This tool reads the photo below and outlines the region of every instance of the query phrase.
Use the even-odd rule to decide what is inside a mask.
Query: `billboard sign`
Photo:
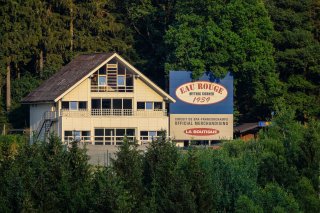
[[[170,95],[176,99],[176,103],[170,103],[170,134],[174,140],[211,140],[232,139],[233,135],[233,78],[229,73],[223,79],[215,78],[210,72],[206,73],[199,79],[195,81],[192,80],[190,71],[171,71],[169,75],[170,85]]]

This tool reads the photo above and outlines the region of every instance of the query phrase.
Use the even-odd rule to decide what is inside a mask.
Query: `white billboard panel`
[[[170,114],[170,135],[173,140],[229,140],[233,139],[233,114]]]

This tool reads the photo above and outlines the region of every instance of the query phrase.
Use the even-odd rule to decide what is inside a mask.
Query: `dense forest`
[[[237,141],[227,142],[218,150],[194,148],[187,150],[178,150],[171,142],[167,141],[164,137],[152,142],[145,152],[138,151],[135,144],[126,142],[120,147],[116,158],[110,167],[88,165],[88,157],[84,149],[79,148],[76,143],[67,151],[59,139],[52,136],[48,143],[35,143],[31,145],[21,136],[0,136],[0,212],[185,212],[235,212],[239,213],[258,212],[296,213],[301,212],[315,213],[320,209],[319,188],[320,136],[320,123],[314,122],[304,125],[294,120],[294,111],[279,113],[273,121],[273,125],[259,134],[259,140],[247,142]]]
[[[198,78],[206,71],[210,71],[220,78],[230,71],[235,78],[234,107],[235,123],[272,119],[272,125],[259,132],[257,139],[246,142],[239,140],[225,142],[216,150],[192,147],[188,150],[180,150],[163,136],[150,144],[146,152],[139,151],[136,144],[125,140],[110,167],[89,165],[86,149],[79,148],[76,142],[68,148],[52,134],[48,143],[38,142],[30,145],[25,135],[0,135],[0,212],[238,212],[318,212],[320,208],[320,14],[320,0],[0,0],[0,130],[28,128],[28,107],[19,103],[23,97],[79,54],[116,51],[166,91],[168,86],[167,73],[171,70],[192,70],[194,79]]]
[[[254,121],[270,119],[272,113],[284,109],[292,108],[296,113],[296,118],[304,123],[320,116],[320,23],[319,18],[320,0],[190,0],[27,0],[0,0],[0,89],[1,103],[0,128],[24,128],[28,126],[28,107],[20,105],[20,100],[41,83],[77,55],[85,53],[116,51],[163,88],[167,89],[167,74],[169,70],[192,70],[195,79],[207,70],[221,77],[229,71],[235,76],[235,102],[234,111],[236,122]]]

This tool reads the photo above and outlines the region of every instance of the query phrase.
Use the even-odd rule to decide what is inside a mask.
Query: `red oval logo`
[[[190,128],[192,129],[188,129],[184,130],[184,133],[190,135],[200,136],[204,136],[215,135],[219,133],[219,130],[211,128]]]
[[[207,81],[194,81],[196,82],[191,82],[183,84],[176,88],[176,89],[175,93],[177,98],[186,103],[190,104],[201,105],[205,105],[214,104],[222,101],[228,96],[228,92],[226,88],[222,85],[215,83]]]

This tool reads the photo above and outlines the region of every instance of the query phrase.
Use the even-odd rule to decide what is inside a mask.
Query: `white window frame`
[[[78,141],[87,142],[91,141],[91,131],[89,130],[64,130],[64,139],[66,142],[70,142],[75,140]],[[89,136],[83,136],[82,133],[85,132],[89,132]],[[67,132],[71,132],[71,136],[66,136],[65,133]],[[72,140],[69,140],[70,139]]]
[[[156,140],[160,135],[159,136],[160,131],[152,130],[143,130],[141,131],[140,132],[140,141],[143,142],[151,142],[152,140]],[[148,135],[146,136],[141,136],[141,132],[148,132]],[[155,132],[155,135],[152,135],[149,133],[154,132]]]
[[[123,142],[124,137],[126,134],[128,129],[133,130],[134,130],[134,135],[132,136],[127,136],[127,138],[130,142],[135,140],[137,135],[137,129],[135,128],[124,127],[124,128],[100,127],[102,128],[99,127],[95,128],[94,129],[94,133],[96,129],[103,129],[103,136],[98,136],[94,135],[94,141],[95,143],[99,143],[99,145],[121,145]],[[123,135],[116,135],[117,129],[123,129],[125,130],[125,134]],[[106,130],[112,130],[113,134],[109,135],[106,135]],[[101,141],[96,141],[96,137],[99,138],[103,138],[103,140]],[[110,138],[112,140],[107,140],[106,138]],[[120,140],[116,140],[119,138],[121,138]]]
[[[100,75],[99,73],[98,78],[98,86],[107,86],[107,76],[105,75]],[[105,81],[104,80],[105,84],[101,84],[100,82],[100,78],[102,77],[106,80]]]
[[[154,105],[152,101],[146,101],[145,104],[145,110],[154,110]],[[149,104],[151,104],[151,108],[147,108],[148,103]]]
[[[117,85],[118,87],[121,86],[125,87],[126,85],[126,76],[124,75],[117,75]],[[119,77],[122,77],[123,79],[123,84],[119,84]]]
[[[72,111],[78,111],[79,109],[79,105],[78,101],[69,101],[69,110]],[[76,104],[76,108],[74,109],[71,107],[73,102],[74,103]]]
[[[155,111],[159,111],[163,110],[163,105],[164,104],[160,101],[137,101],[137,110],[142,111],[151,111],[151,110]],[[155,109],[155,108],[154,104],[158,102],[158,103],[162,103],[161,107],[162,107],[161,109]],[[138,102],[140,103],[144,103],[144,109],[138,109]],[[151,107],[153,108],[147,108],[147,103],[151,103]]]

